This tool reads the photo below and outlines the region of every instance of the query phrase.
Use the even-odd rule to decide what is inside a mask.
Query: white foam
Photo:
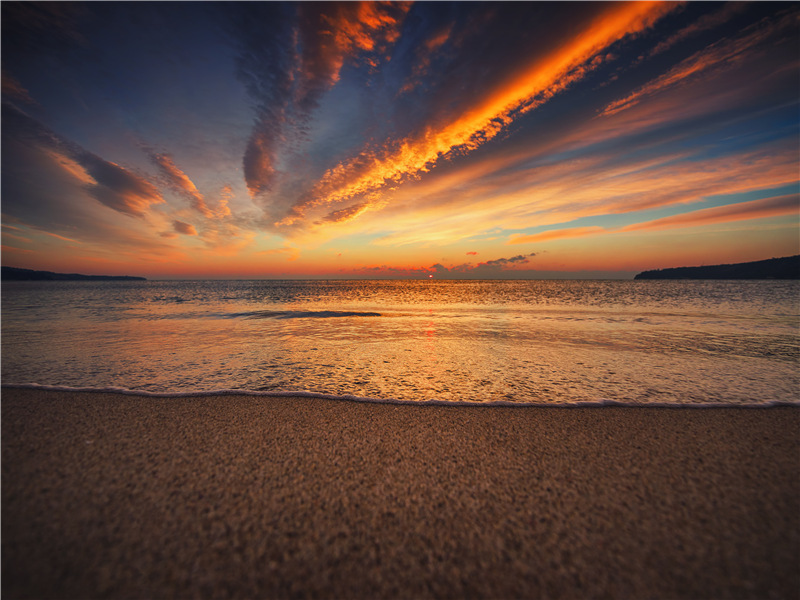
[[[478,401],[457,401],[430,399],[419,401],[330,394],[300,390],[270,391],[233,389],[204,390],[177,392],[156,392],[115,387],[77,387],[46,385],[34,383],[26,384],[3,384],[1,388],[92,393],[111,393],[115,394],[157,398],[186,398],[210,396],[227,396],[284,397],[314,398],[365,403],[400,405],[421,405],[487,407],[591,408],[610,407],[645,408],[690,408],[694,409],[739,408],[800,407],[800,402],[772,401],[745,404],[720,402],[706,403],[678,403],[656,402],[648,403],[626,402],[604,399],[593,401],[561,402],[519,402],[503,400],[482,402]]]

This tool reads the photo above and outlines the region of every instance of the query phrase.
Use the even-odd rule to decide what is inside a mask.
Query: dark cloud
[[[506,267],[510,266],[514,267],[521,265],[528,264],[530,258],[536,256],[536,252],[525,255],[519,255],[508,258],[501,258],[473,265],[469,263],[455,266],[447,267],[438,263],[431,266],[429,270],[438,275],[446,275],[455,278],[483,276],[489,277],[505,273],[507,274],[516,272],[519,269],[507,269]],[[467,254],[478,254],[475,252],[468,252]]]
[[[4,101],[14,101],[21,102],[25,104],[36,104],[34,100],[31,97],[27,89],[22,86],[20,82],[4,70],[2,71],[2,95]]]
[[[360,55],[361,61],[374,68],[380,62],[390,46],[399,36],[399,28],[409,7],[410,3],[386,2],[327,2],[323,3],[302,3],[298,5],[298,20],[300,59],[299,78],[295,96],[298,110],[302,114],[306,114],[317,107],[320,96],[338,81],[340,72],[346,60],[356,60]]]
[[[427,267],[413,268],[401,268],[384,265],[358,268],[351,271],[341,270],[349,276],[375,278],[387,277],[392,278],[410,278],[427,279],[432,276],[437,279],[450,280],[507,279],[629,279],[636,273],[625,271],[591,271],[585,270],[569,272],[531,269],[507,269],[501,268],[507,264],[526,264],[518,256],[510,259],[500,259],[489,262],[498,264],[481,263],[477,265],[465,264],[447,267],[439,263]],[[530,254],[521,258],[535,256]]]
[[[55,203],[71,189],[79,189],[111,209],[130,216],[143,217],[151,205],[163,203],[163,199],[158,189],[144,178],[116,164],[103,159],[76,144],[57,135],[38,121],[4,102],[2,135],[3,143],[3,189],[4,211],[12,213],[19,209],[26,213],[31,206],[38,211],[44,206]],[[64,188],[57,192],[51,191],[50,184],[45,182],[44,172],[60,174],[54,180],[59,181]]]
[[[256,117],[243,159],[245,181],[252,196],[259,197],[273,189],[281,173],[280,161],[304,140],[312,112],[318,107],[321,96],[339,80],[340,72],[345,62],[359,56],[369,65],[376,65],[390,44],[397,39],[398,29],[409,6],[401,3],[372,3],[327,2],[323,3],[242,3],[232,16],[231,32],[239,51],[237,62],[237,74],[255,103]]]
[[[64,54],[86,45],[86,40],[80,32],[80,22],[87,16],[88,10],[83,4],[71,2],[4,2],[1,7],[2,15],[2,47],[4,63],[9,60],[29,59],[45,53],[55,60],[64,59]]]
[[[725,23],[730,20],[736,15],[745,10],[747,3],[735,1],[733,2],[721,3],[721,9],[704,15],[699,18],[695,21],[681,29],[671,36],[657,44],[649,53],[650,57],[665,51],[688,38],[695,36],[707,30],[715,28]]]
[[[356,217],[369,207],[369,203],[361,203],[359,204],[353,205],[330,213],[324,217],[323,221],[326,222],[337,223],[349,221]]]
[[[529,262],[529,258],[536,256],[536,253],[532,253],[527,255],[520,255],[509,258],[502,258],[485,262],[478,265],[479,267],[483,265],[490,267],[503,267],[507,265],[525,264]]]
[[[292,24],[295,18],[295,7],[286,3],[269,3],[253,2],[238,5],[238,10],[230,12],[232,41],[238,47],[237,75],[254,102],[257,116],[243,158],[243,167],[246,184],[252,195],[260,195],[271,188],[277,172],[276,166],[279,150],[285,141],[284,127],[289,117],[294,56],[293,31]]]
[[[532,273],[528,270],[519,270],[516,266],[528,264],[530,260],[537,253],[531,253],[526,255],[519,255],[508,258],[501,258],[473,265],[469,263],[448,267],[438,264],[431,266],[430,271],[441,277],[451,279],[474,278],[501,278],[518,276],[523,273]],[[469,255],[475,255],[477,252],[468,252]]]
[[[176,220],[173,223],[173,228],[175,232],[185,235],[197,235],[197,232],[193,225],[180,221]]]
[[[139,217],[143,216],[151,205],[163,203],[163,199],[156,187],[146,180],[116,164],[107,161],[91,153],[84,151],[74,152],[74,157],[79,164],[85,168],[87,172],[96,182],[87,184],[87,189],[92,196],[110,208],[126,214]]]

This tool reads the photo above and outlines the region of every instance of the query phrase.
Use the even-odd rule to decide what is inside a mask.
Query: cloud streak
[[[122,213],[137,217],[143,217],[152,205],[164,203],[163,198],[155,186],[143,178],[114,163],[104,160],[89,152],[78,150],[70,157],[84,168],[91,179],[87,184],[88,191],[95,198],[106,206]]]
[[[660,230],[688,227],[706,226],[738,221],[789,216],[798,216],[800,209],[800,194],[792,194],[782,196],[767,198],[723,206],[704,209],[631,225],[621,228],[623,232],[631,231]]]
[[[177,220],[173,221],[173,230],[179,234],[196,236],[197,232],[193,225],[183,222]]]
[[[215,209],[210,208],[204,196],[192,181],[175,163],[171,156],[148,151],[149,158],[159,169],[167,185],[189,200],[191,207],[197,212],[207,219],[221,219],[231,215],[229,203],[233,195],[232,188],[228,185],[223,186]]]
[[[549,230],[538,234],[512,236],[508,243],[515,244],[541,243],[565,239],[572,239],[581,237],[625,232],[671,230],[692,227],[712,226],[732,222],[800,215],[800,194],[789,194],[728,205],[697,210],[620,227],[609,227],[591,226]]]
[[[111,161],[106,160],[70,141],[57,135],[40,122],[11,105],[3,103],[3,116],[4,147],[13,154],[8,159],[15,160],[13,153],[18,149],[25,152],[36,152],[40,157],[45,157],[60,169],[71,176],[90,196],[110,209],[129,216],[143,218],[153,205],[163,204],[164,200],[158,189],[144,177]],[[6,172],[5,177],[15,178],[18,174]],[[8,202],[14,203],[17,199],[5,197]]]
[[[745,34],[734,39],[720,41],[684,60],[659,77],[638,89],[626,97],[617,100],[611,103],[602,111],[602,115],[611,115],[634,106],[647,97],[684,84],[689,80],[704,77],[711,77],[724,70],[734,67],[743,60],[752,56],[753,51],[782,31],[790,30],[796,23],[796,15],[784,15],[780,20],[763,22],[749,28]]]
[[[237,36],[240,41],[239,76],[258,105],[258,112],[243,160],[245,179],[252,197],[261,196],[272,189],[280,173],[281,156],[286,146],[292,147],[302,142],[310,118],[322,95],[339,81],[341,71],[346,62],[362,59],[370,68],[378,67],[389,46],[399,38],[399,29],[410,6],[408,2],[331,2],[249,6],[245,7],[246,16],[236,22]]]
[[[521,115],[543,104],[581,78],[602,60],[601,52],[624,37],[644,31],[675,6],[670,3],[635,3],[628,5],[614,5],[560,48],[543,57],[538,57],[520,73],[478,101],[455,118],[436,126],[430,126],[407,138],[388,143],[390,151],[363,155],[328,171],[314,190],[311,198],[294,205],[292,213],[280,223],[291,226],[311,207],[347,199],[429,171],[441,159],[470,152],[495,137]]]

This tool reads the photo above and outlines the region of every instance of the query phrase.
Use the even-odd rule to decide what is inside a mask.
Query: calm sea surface
[[[561,403],[614,401],[626,403],[731,403],[800,402],[800,282],[724,281],[152,281],[144,282],[7,282],[2,284],[2,383],[78,387],[117,387],[154,392],[189,392],[228,389],[313,392],[381,399]]]

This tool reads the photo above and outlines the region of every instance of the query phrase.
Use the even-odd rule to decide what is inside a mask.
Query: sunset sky
[[[152,278],[459,277],[628,277],[644,269],[751,261],[800,253],[799,195],[800,7],[797,3],[215,3],[18,3],[2,2],[2,265],[66,272],[140,275]]]

